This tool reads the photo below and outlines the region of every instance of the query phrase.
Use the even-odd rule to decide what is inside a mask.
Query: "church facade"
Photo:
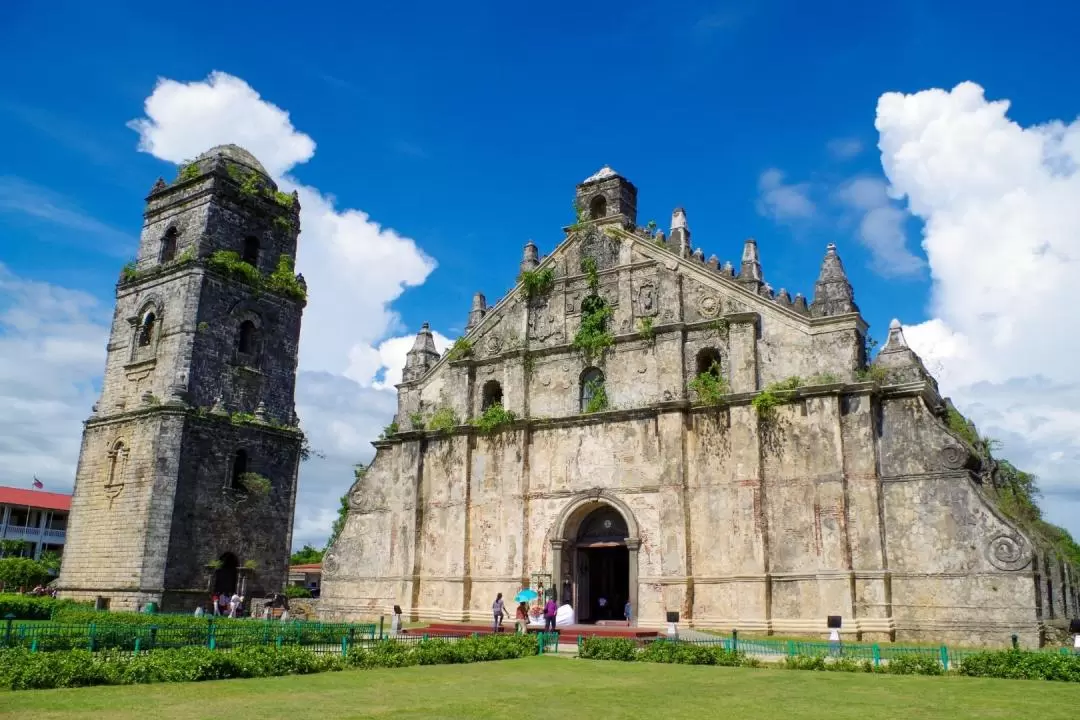
[[[868,363],[867,330],[835,246],[828,246],[811,301],[767,285],[755,241],[746,241],[738,267],[694,250],[685,211],[675,210],[669,233],[636,225],[636,187],[607,167],[576,187],[580,218],[552,254],[541,259],[531,241],[525,248],[517,287],[492,307],[477,293],[464,337],[440,356],[425,325],[407,358],[395,421],[376,444],[376,456],[350,491],[348,522],[324,559],[321,614],[332,619],[371,617],[400,604],[413,619],[488,620],[494,595],[538,586],[571,604],[581,622],[620,616],[627,601],[639,625],[660,627],[671,610],[692,626],[781,634],[826,632],[826,616],[841,616],[845,637],[999,644],[1016,632],[1025,644],[1037,644],[1047,621],[1077,613],[1077,573],[996,508],[990,467],[945,421],[948,404],[895,321],[874,363]]]
[[[241,147],[219,145],[183,166],[174,183],[158,180],[147,199],[137,258],[120,272],[100,398],[85,423],[59,583],[61,597],[100,602],[112,609],[135,609],[150,602],[167,611],[190,610],[214,591],[254,596],[282,589],[287,577],[298,466],[304,449],[295,411],[294,394],[301,315],[306,302],[306,285],[292,270],[299,230],[299,203],[296,195],[281,193],[260,163]]]

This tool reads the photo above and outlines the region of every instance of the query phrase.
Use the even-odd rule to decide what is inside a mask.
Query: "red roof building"
[[[71,503],[71,495],[44,491],[0,486],[0,540],[23,541],[22,554],[36,559],[45,551],[61,553],[66,539],[66,526]]]

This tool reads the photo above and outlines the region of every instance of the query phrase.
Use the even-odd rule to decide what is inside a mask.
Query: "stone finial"
[[[874,359],[873,364],[885,370],[889,382],[909,382],[929,380],[936,390],[937,385],[935,380],[930,375],[919,357],[909,346],[904,335],[901,324],[898,319],[893,319],[890,324],[887,341],[878,354]]]
[[[222,396],[218,395],[215,399],[215,401],[211,409],[211,414],[227,414],[227,411],[224,405]]]
[[[532,240],[528,240],[524,247],[522,260],[520,264],[520,271],[523,272],[535,270],[539,263],[539,258],[537,246]]]
[[[853,289],[848,280],[841,260],[833,243],[828,243],[818,279],[815,285],[814,299],[810,307],[811,313],[815,318],[845,314],[859,311],[854,299]]]
[[[797,293],[793,302],[793,306],[796,311],[805,314],[809,314],[809,310],[807,300],[801,293]]]
[[[719,265],[719,261],[716,255],[712,254],[707,261],[707,265],[713,270],[717,270]]]
[[[662,229],[658,229],[654,236],[654,241],[661,245],[665,245],[667,241],[666,235]]]
[[[299,286],[306,292],[307,290],[307,284],[303,274],[297,274],[296,279]]]
[[[761,288],[759,292],[766,297],[772,298],[774,296],[774,292],[771,284],[766,282]]]
[[[781,288],[776,298],[778,302],[781,302],[787,305],[790,305],[792,301],[789,293],[785,288]]]
[[[689,257],[691,253],[690,244],[690,232],[687,221],[685,210],[681,207],[675,209],[672,214],[670,235],[672,243],[676,246],[681,257]]]
[[[705,260],[703,251],[701,248],[697,248],[693,254],[693,258],[698,261],[704,263]]]
[[[734,277],[735,273],[734,272],[733,264],[729,261],[725,261],[723,265],[722,270],[724,274],[730,277]]]
[[[150,193],[152,195],[162,191],[166,189],[168,185],[164,179],[159,176],[153,186]]]
[[[739,276],[740,281],[750,286],[753,291],[757,291],[763,282],[763,278],[759,255],[758,247],[754,238],[749,238],[745,241],[742,255],[741,268]]]
[[[471,308],[469,313],[468,320],[465,330],[467,334],[473,328],[480,323],[487,311],[486,299],[482,292],[476,292],[473,297]]]
[[[403,373],[403,381],[407,382],[421,377],[439,360],[440,356],[435,346],[434,339],[429,324],[425,321],[416,337],[413,347],[407,354],[405,367]]]
[[[909,347],[904,336],[901,323],[898,319],[894,318],[890,323],[888,337],[885,345],[882,351],[889,349],[905,349]]]
[[[257,406],[254,415],[257,420],[264,422],[268,419],[267,410],[265,403],[266,402],[260,401]]]
[[[294,189],[291,194],[292,200],[292,207],[294,215],[299,215],[301,207],[300,204],[298,191]]]

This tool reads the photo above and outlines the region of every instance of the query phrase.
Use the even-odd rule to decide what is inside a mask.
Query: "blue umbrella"
[[[515,602],[529,602],[536,599],[538,597],[538,593],[531,589],[526,588],[519,591],[515,597]]]

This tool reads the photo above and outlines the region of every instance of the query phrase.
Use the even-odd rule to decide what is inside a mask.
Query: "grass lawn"
[[[905,718],[1001,718],[1076,719],[1080,687],[1053,682],[921,677],[601,662],[555,657],[534,658],[478,664],[353,671],[264,679],[43,691],[0,692],[0,717],[45,719],[86,717],[133,718],[302,718],[521,718],[525,716],[602,718],[609,720],[637,718],[661,720],[714,717],[857,720],[901,712]]]

